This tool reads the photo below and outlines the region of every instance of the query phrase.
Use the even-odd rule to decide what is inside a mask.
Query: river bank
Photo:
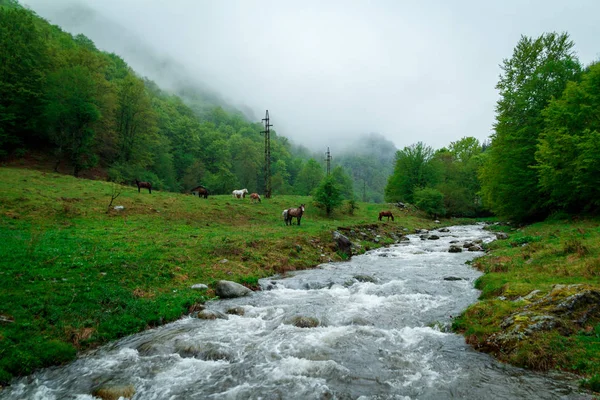
[[[475,282],[475,286],[482,291],[479,301],[471,306],[453,322],[454,330],[461,333],[474,348],[491,354],[500,360],[518,366],[540,371],[559,370],[581,375],[584,386],[600,393],[600,221],[596,218],[572,220],[551,220],[516,229],[506,225],[495,225],[490,228],[508,235],[505,240],[498,240],[488,245],[488,254],[474,261],[473,266],[485,274]]]
[[[351,239],[361,246],[354,251],[359,252],[393,243],[407,231],[435,226],[434,222],[413,210],[394,210],[396,221],[377,222],[378,211],[389,209],[389,205],[358,203],[358,209],[339,208],[330,219],[312,205],[310,197],[279,196],[254,204],[248,199],[233,199],[229,196],[211,196],[204,200],[190,195],[164,192],[140,193],[133,187],[123,187],[106,182],[77,179],[70,176],[20,169],[0,168],[0,333],[0,385],[8,383],[13,376],[26,375],[38,369],[71,361],[78,353],[133,333],[174,321],[214,296],[214,283],[223,279],[255,287],[260,278],[313,267],[324,262],[345,260],[348,255],[338,250],[332,234],[337,228],[354,226],[359,237]],[[281,210],[302,203],[308,205],[300,226],[285,226],[281,218]],[[200,284],[208,285],[208,290],[192,288]],[[116,192],[118,197],[108,206]]]

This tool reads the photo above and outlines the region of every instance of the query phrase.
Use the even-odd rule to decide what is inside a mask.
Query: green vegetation
[[[576,221],[564,220],[550,220],[520,229],[498,228],[510,232],[508,240],[498,240],[489,245],[491,253],[475,261],[474,266],[486,273],[475,284],[482,292],[480,301],[467,309],[454,323],[454,328],[463,333],[471,345],[478,349],[492,353],[501,360],[520,366],[538,370],[559,369],[580,374],[589,378],[588,386],[598,391],[597,383],[600,378],[600,312],[598,306],[600,299],[600,222],[597,218]]]
[[[13,375],[27,374],[37,368],[71,360],[76,351],[176,319],[199,303],[214,296],[214,291],[200,292],[190,288],[195,282],[210,285],[221,279],[233,280],[251,287],[262,277],[293,270],[308,268],[330,259],[341,260],[332,242],[331,232],[339,226],[374,224],[382,206],[370,203],[355,204],[352,216],[346,206],[333,210],[329,218],[314,206],[310,197],[279,196],[254,204],[248,199],[233,199],[230,195],[201,197],[157,191],[138,193],[137,188],[120,186],[114,183],[77,179],[69,176],[21,169],[0,168],[0,260],[0,382],[5,382]],[[377,223],[382,233],[431,225],[422,215],[406,212],[399,216],[395,223]],[[285,226],[281,218],[281,210],[305,202],[307,206],[301,226]],[[111,206],[122,205],[124,210],[106,209],[116,191],[121,191]],[[364,241],[363,248],[375,248],[380,244]]]

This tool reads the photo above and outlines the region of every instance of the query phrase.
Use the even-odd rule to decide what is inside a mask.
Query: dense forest
[[[32,151],[44,152],[54,160],[56,169],[67,165],[75,176],[92,167],[102,168],[109,180],[130,183],[135,179],[149,181],[158,189],[184,192],[200,184],[208,187],[213,194],[230,193],[233,188],[245,187],[259,193],[264,187],[264,140],[262,123],[249,121],[242,112],[218,102],[216,97],[192,85],[168,93],[149,79],[138,76],[120,56],[98,50],[92,40],[81,34],[73,36],[21,6],[14,0],[0,0],[0,158],[19,158]],[[346,200],[356,196],[369,201],[381,202],[383,187],[391,169],[389,165],[390,151],[379,157],[380,141],[387,147],[391,144],[381,137],[371,135],[364,138],[369,146],[358,145],[360,153],[349,150],[333,160],[332,176]],[[315,153],[271,131],[271,163],[273,194],[311,194],[325,175],[325,152]]]
[[[490,143],[481,144],[476,139],[467,137],[452,143],[448,148],[435,151],[421,142],[397,152],[394,172],[386,187],[386,200],[413,202],[435,215],[477,215],[488,210],[503,218],[524,222],[542,219],[550,215],[597,213],[600,206],[600,64],[595,62],[583,69],[573,50],[574,44],[567,34],[547,33],[535,39],[523,36],[518,43],[511,58],[503,61],[500,79],[496,87],[501,95],[496,107],[496,121]]]

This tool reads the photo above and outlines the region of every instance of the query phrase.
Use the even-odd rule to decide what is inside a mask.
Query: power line
[[[265,130],[260,132],[265,134],[265,164],[264,168],[265,182],[265,188],[264,192],[265,194],[265,198],[271,198],[271,160],[270,137],[270,127],[274,126],[270,123],[269,112],[270,111],[266,110],[266,116],[262,120],[265,126]]]

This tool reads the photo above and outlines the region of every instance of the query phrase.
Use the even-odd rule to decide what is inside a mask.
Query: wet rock
[[[123,386],[107,386],[98,388],[93,391],[92,395],[103,400],[117,400],[121,398],[127,399],[131,399],[134,395],[136,391],[133,385],[125,385]]]
[[[465,280],[467,279],[453,276],[447,276],[449,277],[444,277],[443,280],[450,281],[454,281]]]
[[[473,246],[473,243],[469,241],[465,241],[462,247],[464,248],[468,248],[467,249],[472,246]]]
[[[222,280],[217,282],[215,291],[216,295],[222,298],[235,298],[245,296],[253,292],[244,286],[240,284],[230,281]]]
[[[227,314],[242,316],[245,314],[245,309],[242,307],[233,307],[235,308],[231,308],[226,311]]]
[[[191,289],[200,290],[207,290],[208,288],[208,286],[204,284],[195,284],[191,286]]]
[[[203,310],[199,312],[198,313],[196,317],[200,319],[210,320],[223,319],[228,319],[228,316],[218,311],[212,310]]]
[[[350,240],[348,238],[337,231],[333,231],[333,239],[335,242],[338,250],[347,255],[350,256],[352,255],[352,244]]]
[[[462,252],[462,248],[460,246],[456,245],[451,245],[448,251],[448,252],[453,253],[458,253]]]
[[[319,321],[317,318],[311,317],[300,316],[296,316],[291,320],[291,324],[297,327],[302,328],[313,328],[318,326],[319,325]]]
[[[358,281],[361,282],[365,282],[376,283],[377,281],[377,279],[371,276],[367,275],[354,275],[353,278]]]
[[[439,236],[435,235],[430,235],[428,238],[428,240],[439,240],[440,238]]]
[[[495,233],[497,239],[502,240],[508,239],[508,234],[507,234],[503,232],[499,232]]]
[[[447,228],[441,228],[437,231],[444,233],[450,232],[451,231]]]

